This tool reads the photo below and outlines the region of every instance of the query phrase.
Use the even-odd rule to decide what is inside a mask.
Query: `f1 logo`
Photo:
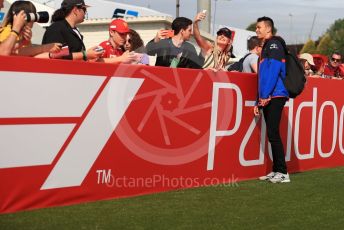
[[[112,18],[124,18],[125,16],[129,16],[138,17],[139,13],[136,11],[128,10],[124,9],[116,8],[114,11]]]
[[[99,155],[145,79],[137,78],[91,76],[13,72],[0,72],[0,93],[2,108],[0,112],[0,137],[4,145],[0,146],[0,168],[8,168],[29,166],[48,165],[52,163],[58,155],[62,154],[40,189],[47,189],[80,186]]]

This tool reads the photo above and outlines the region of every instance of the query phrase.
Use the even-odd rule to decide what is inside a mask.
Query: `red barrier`
[[[0,199],[0,212],[5,213],[23,210],[144,194],[176,189],[235,182],[242,180],[255,178],[270,171],[271,165],[264,121],[253,118],[252,108],[256,95],[256,75],[181,69],[150,67],[138,65],[113,65],[109,64],[42,60],[28,58],[0,57],[0,96],[1,100],[0,121],[0,176],[1,180]],[[344,165],[343,128],[344,110],[341,92],[344,82],[324,79],[309,79],[305,91],[298,98],[287,102],[281,124],[281,130],[286,150],[286,158],[290,172]]]

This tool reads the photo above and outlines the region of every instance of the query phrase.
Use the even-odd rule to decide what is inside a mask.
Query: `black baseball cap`
[[[232,34],[231,30],[226,27],[224,27],[217,31],[217,34],[218,36],[221,35],[227,36],[226,37],[231,39],[232,38]]]
[[[80,6],[78,7],[82,6],[89,7],[89,6],[85,4],[84,0],[63,0],[62,4],[61,2],[61,7],[67,8],[71,8],[75,6]]]

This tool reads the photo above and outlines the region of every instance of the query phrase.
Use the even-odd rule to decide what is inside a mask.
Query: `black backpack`
[[[238,61],[233,63],[233,64],[229,66],[227,70],[230,71],[235,71],[242,72],[243,70],[243,63],[246,57],[250,55],[252,53],[249,53],[247,54],[242,58]]]
[[[276,38],[281,43],[283,47],[285,52],[286,66],[286,76],[283,82],[289,94],[290,99],[291,98],[295,98],[300,94],[301,94],[305,86],[306,80],[304,69],[298,58],[293,54],[289,51],[283,39],[282,39],[278,37],[273,37]]]

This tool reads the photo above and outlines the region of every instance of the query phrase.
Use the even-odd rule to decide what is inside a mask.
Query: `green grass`
[[[123,199],[119,199],[82,204],[72,206],[42,209],[11,214],[0,215],[0,230],[11,229],[97,229],[290,229],[343,229],[344,223],[344,167],[310,171],[291,175],[292,183],[280,184],[273,184],[256,180],[241,182],[234,186],[221,186],[196,188]]]

